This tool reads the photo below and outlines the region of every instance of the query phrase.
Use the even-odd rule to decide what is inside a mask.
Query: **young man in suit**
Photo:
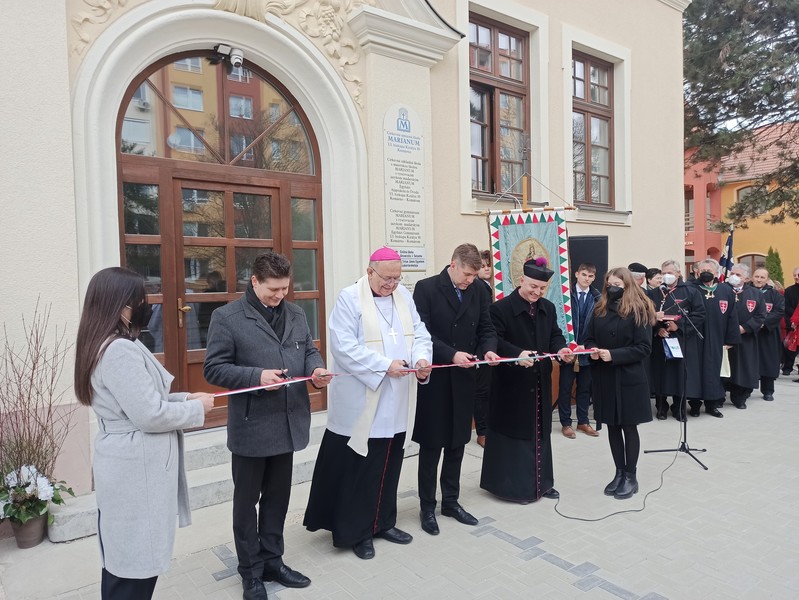
[[[420,444],[418,475],[418,486],[421,509],[420,517],[422,529],[433,536],[440,533],[434,512],[436,505],[436,480],[439,462],[443,451],[443,461],[440,480],[442,497],[441,513],[468,525],[476,525],[478,521],[459,504],[459,481],[465,445],[471,438],[471,424],[474,407],[476,383],[476,370],[470,363],[478,358],[493,361],[499,358],[495,352],[497,343],[495,331],[488,311],[490,300],[481,283],[473,284],[481,267],[481,256],[473,244],[462,244],[454,250],[450,265],[439,274],[420,281],[415,286],[414,299],[417,309],[432,338],[434,364],[458,364],[464,368],[441,369],[433,373],[428,385],[419,388],[413,440]],[[480,369],[490,368],[484,365]]]
[[[574,363],[561,365],[559,371],[559,385],[558,408],[563,436],[572,439],[576,438],[576,433],[572,427],[571,408],[572,387],[576,380],[576,396],[577,430],[596,438],[599,434],[589,423],[588,410],[591,399],[591,375],[590,358],[586,355],[579,357]],[[596,266],[590,263],[582,263],[575,272],[575,284],[572,290],[572,310],[575,340],[578,345],[583,345],[593,313],[595,301],[601,293],[591,285],[596,277]]]

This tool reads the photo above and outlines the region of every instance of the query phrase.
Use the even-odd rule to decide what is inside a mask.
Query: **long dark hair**
[[[624,284],[623,293],[618,305],[617,311],[620,316],[625,318],[632,315],[637,326],[653,325],[656,320],[654,307],[650,299],[632,277],[629,269],[622,267],[611,269],[606,273],[602,293],[595,306],[595,316],[606,316],[608,304],[607,290],[609,277],[614,276],[621,280]]]
[[[126,306],[137,307],[145,300],[144,280],[139,274],[124,268],[112,267],[101,270],[93,276],[88,285],[77,335],[74,377],[74,387],[77,398],[83,405],[90,405],[92,398],[91,377],[105,349],[106,341],[121,337],[128,338],[136,338],[140,332],[135,328],[124,323],[120,315]]]

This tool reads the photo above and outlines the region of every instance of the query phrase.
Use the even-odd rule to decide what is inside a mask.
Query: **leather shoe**
[[[281,565],[280,569],[276,572],[265,572],[262,576],[262,581],[269,582],[275,581],[287,588],[303,588],[309,586],[311,581],[308,577],[297,571],[296,571],[285,565]]]
[[[486,435],[478,435],[476,439],[476,443],[480,446],[484,448],[485,446]]]
[[[562,434],[566,437],[570,439],[574,439],[576,438],[576,434],[572,428],[571,426],[563,426],[562,429]]]
[[[699,407],[691,407],[689,410],[689,415],[692,417],[699,417],[700,415],[700,411]]]
[[[738,409],[746,409],[747,407],[745,401],[743,402],[733,402],[733,405]]]
[[[366,560],[374,558],[375,552],[372,538],[368,538],[356,544],[352,547],[354,552],[357,557]]]
[[[252,579],[242,579],[243,595],[243,600],[268,600],[268,596],[264,585],[260,579],[256,578]]]
[[[793,371],[787,370],[782,370],[782,375],[786,376],[790,376],[792,372]]]
[[[450,507],[442,506],[441,512],[442,516],[452,517],[462,524],[474,526],[478,524],[478,519],[463,509],[463,507],[458,504]]]
[[[373,536],[376,537],[381,538],[392,543],[404,545],[410,544],[413,539],[412,535],[395,527],[393,527],[377,533]]]
[[[706,413],[714,417],[721,418],[724,416],[717,408],[713,407],[711,408],[706,408]]]
[[[577,430],[582,432],[589,436],[594,437],[598,437],[599,433],[589,424],[577,424]]]
[[[440,532],[434,512],[420,511],[420,519],[422,530],[431,535],[438,535]]]
[[[774,399],[773,394],[769,393],[763,395],[763,399],[766,401],[773,401]]]
[[[542,497],[550,499],[558,499],[560,496],[559,492],[554,488],[551,488],[551,489],[543,494]]]

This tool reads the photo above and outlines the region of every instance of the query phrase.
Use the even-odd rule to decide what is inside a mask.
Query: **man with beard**
[[[488,424],[480,487],[503,499],[525,504],[543,497],[554,499],[560,495],[555,491],[550,433],[552,417],[551,360],[535,360],[536,353],[555,353],[569,364],[575,359],[557,323],[555,305],[543,297],[553,273],[542,256],[525,262],[518,289],[491,306],[490,311],[498,339],[497,347],[500,356],[521,358],[517,363],[503,363],[494,368],[492,382]]]
[[[735,295],[729,286],[720,284],[717,279],[720,269],[719,263],[711,258],[697,262],[697,277],[693,284],[697,286],[705,306],[706,314],[702,331],[704,339],[699,342],[701,360],[699,364],[701,371],[701,397],[689,398],[690,416],[699,416],[703,398],[706,413],[719,418],[724,416],[719,409],[725,399],[725,390],[721,382],[720,376],[724,347],[740,343],[741,338],[739,328],[737,313],[734,309]]]
[[[658,321],[653,328],[654,333],[651,358],[650,385],[654,395],[658,420],[667,419],[668,404],[667,396],[672,396],[673,401],[671,408],[672,415],[679,420],[685,420],[685,407],[682,402],[683,398],[702,398],[699,334],[704,326],[705,308],[700,293],[694,285],[684,283],[681,277],[680,264],[672,259],[662,263],[663,284],[658,288],[647,292],[654,304]],[[666,351],[666,339],[675,339],[679,344],[683,359],[668,358]]]
[[[751,286],[745,284],[749,281],[750,271],[748,265],[736,264],[727,280],[735,295],[735,309],[738,316],[741,336],[741,343],[729,350],[730,366],[729,388],[731,401],[737,409],[746,409],[746,402],[752,391],[759,383],[759,351],[757,335],[766,319],[766,309],[762,294]]]
[[[785,299],[773,286],[768,284],[769,275],[766,267],[757,267],[752,276],[752,286],[761,292],[766,307],[766,319],[757,334],[759,358],[760,390],[765,401],[772,401],[774,392],[774,381],[779,376],[780,368],[780,356],[782,348],[780,326],[784,311]]]

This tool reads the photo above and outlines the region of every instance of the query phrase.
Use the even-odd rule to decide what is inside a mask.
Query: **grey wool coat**
[[[103,567],[117,577],[143,579],[167,572],[171,561],[177,516],[181,527],[190,524],[189,500],[183,461],[183,428],[202,426],[204,419],[203,405],[199,400],[186,400],[187,393],[168,393],[173,378],[141,342],[118,338],[108,344],[92,376],[92,407],[97,417],[99,431],[96,437],[93,465],[98,511],[98,536]]]
[[[324,368],[324,363],[313,342],[303,309],[284,300],[285,326],[283,337],[279,339],[264,317],[243,297],[215,310],[210,321],[204,370],[204,376],[209,383],[229,389],[238,389],[259,386],[263,369],[286,369],[289,377],[310,376],[316,368]],[[230,451],[241,456],[254,457],[267,457],[300,450],[308,446],[310,426],[310,402],[306,384],[298,383],[276,389],[237,394],[228,397],[227,445]]]

